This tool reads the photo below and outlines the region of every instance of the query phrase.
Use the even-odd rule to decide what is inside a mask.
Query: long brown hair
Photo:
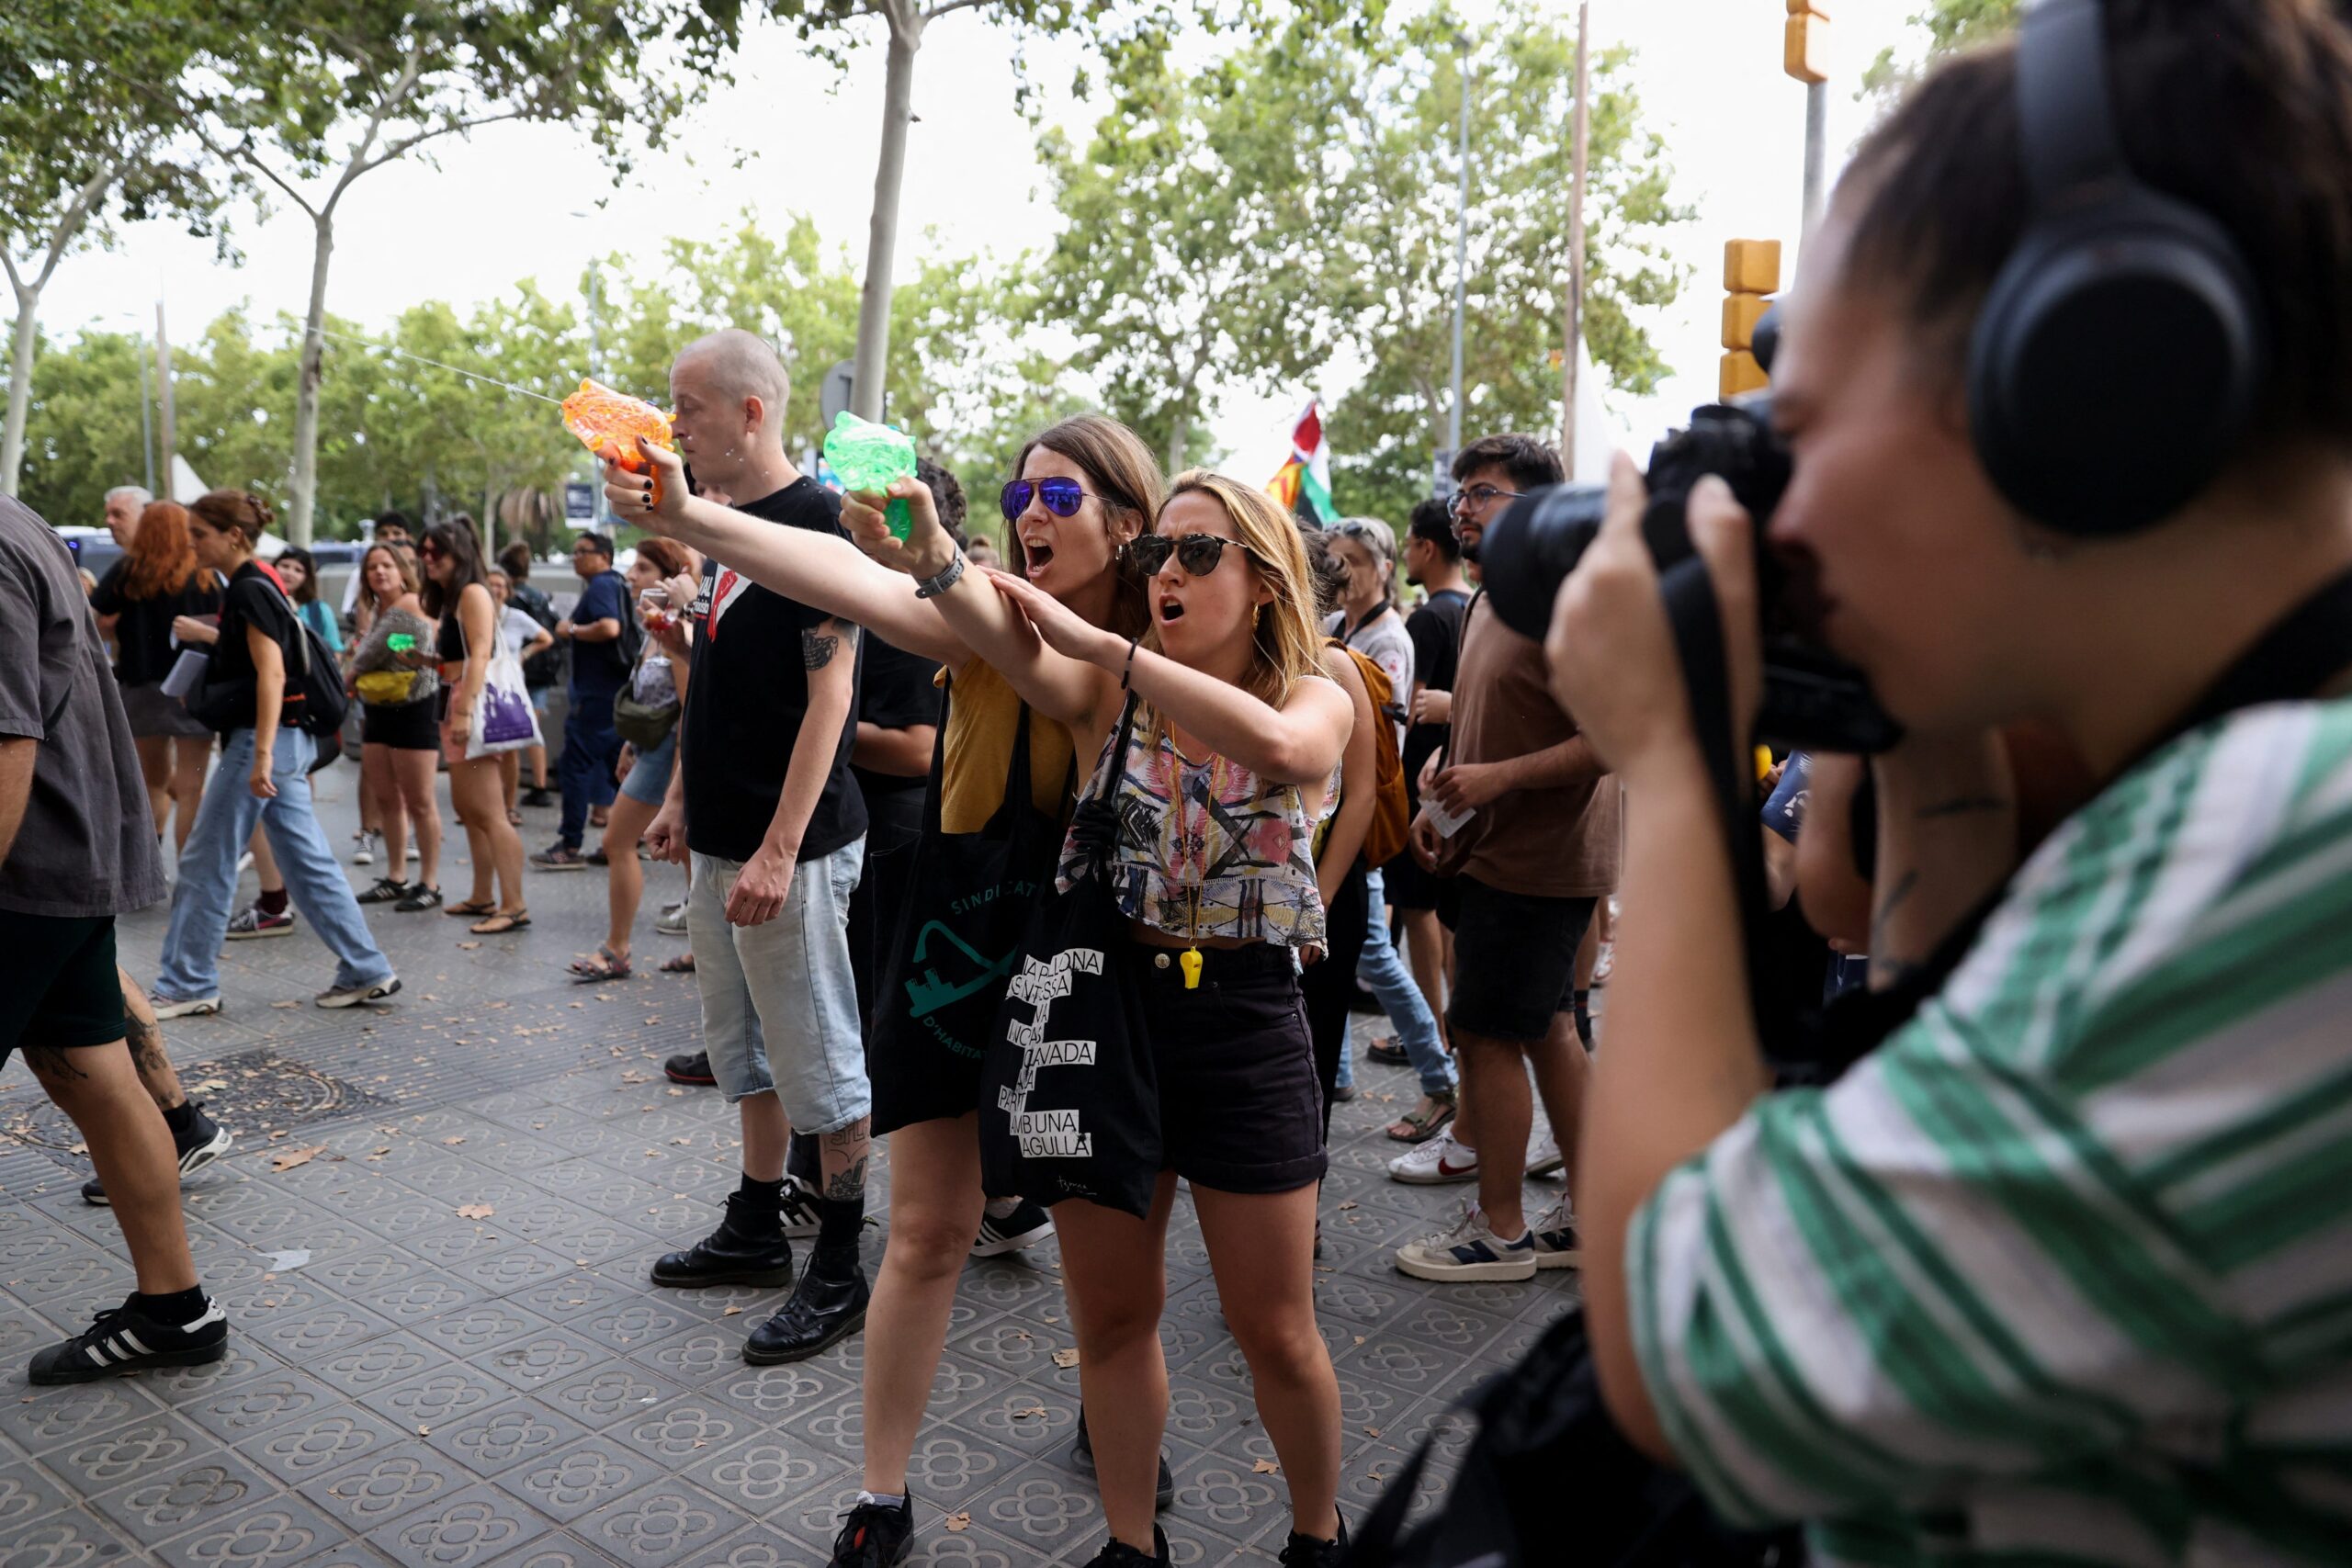
[[[416,566],[412,556],[390,544],[380,543],[369,546],[359,563],[360,598],[373,615],[387,607],[378,597],[368,580],[369,563],[379,553],[390,558],[402,584],[402,595],[420,592],[420,581]]]
[[[688,569],[688,557],[684,547],[675,540],[665,536],[657,536],[640,540],[636,547],[639,557],[647,560],[656,568],[665,580],[685,573]]]
[[[1151,625],[1146,581],[1118,545],[1149,529],[1162,502],[1167,482],[1153,450],[1127,426],[1105,416],[1089,413],[1063,420],[1034,437],[1022,448],[1012,469],[1015,478],[1023,471],[1030,454],[1042,447],[1078,464],[1102,505],[1110,532],[1117,585],[1109,629],[1126,637],[1140,635]],[[1025,552],[1016,528],[1005,527],[1003,549],[1011,571],[1026,576]]]
[[[250,549],[274,522],[274,513],[266,501],[246,490],[222,489],[209,491],[190,506],[189,513],[217,531],[238,530]]]
[[[201,572],[188,534],[187,510],[170,500],[150,502],[141,512],[139,525],[125,557],[123,594],[135,602],[186,591]]]
[[[1160,509],[1187,493],[1205,493],[1225,510],[1246,550],[1244,559],[1273,592],[1252,628],[1252,661],[1241,687],[1277,710],[1286,703],[1299,681],[1322,673],[1317,592],[1314,572],[1295,521],[1267,493],[1211,470],[1195,468],[1176,477]],[[1165,730],[1165,718],[1155,710],[1151,712],[1148,738],[1155,747]],[[1143,646],[1156,652],[1162,651],[1156,623],[1144,636]]]

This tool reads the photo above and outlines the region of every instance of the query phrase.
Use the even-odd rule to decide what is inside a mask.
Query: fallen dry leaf
[[[1046,1406],[1039,1405],[1032,1405],[1012,1410],[1012,1415],[1013,1419],[1040,1418],[1047,1416],[1049,1413]]]
[[[1261,1459],[1255,1461],[1252,1468],[1255,1474],[1277,1475],[1281,1473],[1281,1467],[1276,1461]]]
[[[430,1425],[419,1425],[416,1429],[418,1436],[429,1436],[431,1431]]]
[[[744,1309],[740,1306],[729,1306],[724,1309],[722,1315],[736,1315],[741,1314]]]
[[[271,1004],[273,1008],[280,1010],[290,1010],[298,1008],[301,1005],[299,1000],[288,999],[275,1002]]]
[[[461,1205],[456,1212],[458,1217],[477,1220],[493,1217],[495,1211],[493,1205],[483,1203]]]
[[[478,942],[461,942],[457,944],[460,950],[470,951],[479,949],[482,944]]]
[[[1055,1350],[1051,1358],[1056,1367],[1067,1369],[1078,1366],[1080,1359],[1080,1352],[1076,1348]]]
[[[272,1156],[273,1171],[282,1172],[311,1162],[313,1158],[326,1151],[326,1145],[321,1145],[282,1151]]]
[[[959,1533],[968,1529],[970,1524],[970,1517],[968,1511],[959,1511],[946,1517],[942,1523],[948,1531]]]
[[[462,1135],[453,1135],[443,1138],[440,1142],[445,1145],[456,1145],[464,1144],[467,1139]]]
[[[1358,1207],[1358,1203],[1354,1201],[1345,1201],[1339,1204],[1338,1208],[1340,1212],[1352,1211]]]
[[[1382,1434],[1382,1429],[1376,1427],[1366,1426],[1363,1429],[1366,1435],[1373,1438],[1379,1438]]]

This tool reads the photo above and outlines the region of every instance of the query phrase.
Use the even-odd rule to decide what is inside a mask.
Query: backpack
[[[295,646],[286,650],[288,660],[279,723],[299,728],[322,741],[313,768],[334,760],[340,750],[340,732],[349,707],[338,663],[316,627],[295,608],[273,573],[264,571],[263,575],[278,592],[296,630]],[[242,693],[209,680],[186,703],[192,715],[223,733],[229,727],[212,716],[243,705]],[[322,743],[332,739],[334,749]]]
[[[559,640],[523,661],[526,687],[533,690],[563,686],[567,679],[566,645]],[[552,632],[560,620],[547,593],[526,581],[512,584],[509,600],[544,628]]]
[[[1385,671],[1374,661],[1338,637],[1330,637],[1327,646],[1343,650],[1354,660],[1375,712],[1375,803],[1361,852],[1367,865],[1381,867],[1406,851],[1412,815],[1394,720],[1398,711],[1391,681]]]

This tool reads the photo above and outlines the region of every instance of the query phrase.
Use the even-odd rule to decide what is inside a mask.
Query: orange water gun
[[[560,403],[564,426],[601,458],[610,454],[623,470],[633,473],[645,473],[650,466],[637,446],[636,438],[640,436],[666,449],[674,450],[670,419],[648,402],[613,390],[592,379],[582,379],[578,390]],[[661,500],[661,480],[657,472],[651,500],[657,507]]]

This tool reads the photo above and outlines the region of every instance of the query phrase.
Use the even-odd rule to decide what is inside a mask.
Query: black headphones
[[[1973,331],[1968,372],[1970,415],[1974,449],[2003,495],[2033,521],[2056,532],[2092,538],[2127,535],[2167,517],[2210,485],[2237,449],[2253,416],[2269,360],[2266,321],[2253,274],[2228,233],[2210,216],[2135,179],[2120,148],[2109,91],[2101,0],[2042,0],[2027,10],[2015,65],[2021,152],[2033,206],[2032,220],[1990,290]]]

